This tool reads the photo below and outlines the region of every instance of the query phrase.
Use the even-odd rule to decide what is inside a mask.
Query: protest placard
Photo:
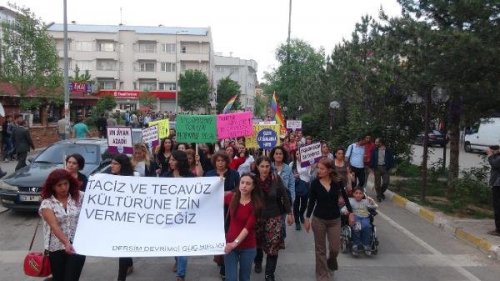
[[[120,153],[131,154],[133,153],[132,130],[130,127],[108,127],[107,129],[108,151],[111,153]]]
[[[155,126],[159,127],[158,128],[158,134],[160,139],[164,139],[164,138],[168,137],[169,133],[169,119],[163,119],[159,120],[148,122],[148,127]]]
[[[322,156],[321,151],[321,143],[317,142],[319,143],[314,143],[309,145],[300,147],[301,167],[305,167],[310,166],[316,163],[320,160]]]
[[[217,138],[216,137],[216,115],[178,115],[176,118],[176,141],[180,143],[215,143]]]
[[[302,120],[287,120],[286,123],[286,128],[293,131],[301,130],[302,128]]]
[[[259,134],[262,130],[267,129],[271,130],[275,132],[276,136],[279,136],[280,129],[280,125],[276,124],[257,124],[253,125],[253,132],[252,136],[248,137],[245,138],[245,146],[248,148],[260,148],[258,141]],[[280,144],[280,140],[278,137],[274,146],[272,146],[273,144],[274,143],[270,143],[271,147],[267,147],[263,149],[271,149],[275,146],[281,145]],[[261,143],[264,144],[263,140],[265,139],[261,138]],[[262,133],[260,137],[264,137],[264,133]],[[270,134],[268,130],[266,134]],[[267,139],[270,140],[272,139]]]
[[[89,177],[73,245],[77,253],[90,256],[111,257],[193,256],[198,255],[213,255],[224,254],[225,238],[224,228],[223,193],[223,181],[218,177],[184,178],[166,178],[128,177],[105,174],[97,174]]]
[[[154,125],[143,129],[142,132],[142,139],[144,143],[148,144],[148,146],[151,152],[155,151],[154,150],[153,148],[157,146],[159,143],[159,141],[158,126]]]
[[[218,139],[233,138],[244,136],[251,136],[253,133],[253,123],[252,121],[253,117],[251,112],[241,112],[239,113],[221,114],[217,115],[217,135]]]

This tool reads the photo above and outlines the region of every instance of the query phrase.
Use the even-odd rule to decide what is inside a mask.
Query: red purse
[[[38,222],[29,248],[29,252],[25,257],[23,266],[24,268],[24,272],[27,276],[38,277],[48,277],[51,273],[51,268],[50,261],[47,250],[43,252],[39,252],[31,251],[36,234],[39,226],[39,222]],[[50,245],[50,239],[49,242]]]

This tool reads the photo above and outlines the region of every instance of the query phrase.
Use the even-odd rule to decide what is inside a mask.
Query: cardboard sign
[[[301,167],[307,167],[312,165],[318,162],[322,158],[321,149],[321,143],[317,142],[319,143],[315,143],[305,146],[303,146],[299,148],[300,152],[301,162]]]
[[[128,127],[108,127],[107,130],[108,149],[110,153],[118,153],[133,154],[132,128]]]
[[[280,125],[276,124],[257,124],[253,126],[253,135],[245,138],[245,146],[248,148],[260,148],[258,141],[257,142],[259,132],[265,129],[269,129],[275,132],[277,136],[279,135],[280,131]],[[264,148],[267,149],[271,149],[276,146],[279,146],[281,143],[279,137],[274,147],[268,148]],[[265,139],[261,139],[262,142]],[[261,135],[264,136],[264,134]]]
[[[164,139],[168,137],[169,133],[169,119],[160,119],[162,120],[157,120],[149,122],[148,123],[148,127],[155,126],[159,127],[158,128],[158,134],[160,139]]]
[[[142,138],[144,143],[148,144],[148,146],[151,152],[154,151],[153,147],[156,147],[159,143],[159,139],[158,128],[155,124],[155,126],[148,127],[143,129],[142,132]]]
[[[217,139],[216,134],[216,115],[178,115],[176,118],[176,141],[180,143],[215,143]]]
[[[253,123],[252,121],[253,117],[251,112],[240,112],[242,113],[221,114],[217,116],[217,138],[220,139],[231,138],[235,138],[243,136],[251,136],[253,133]]]
[[[224,182],[218,177],[182,178],[160,178],[120,176],[105,174],[90,175],[84,196],[73,245],[78,254],[103,257],[146,257],[219,255],[224,254],[225,243],[223,202]]]
[[[286,123],[286,128],[293,131],[300,130],[302,129],[302,120],[287,120]]]

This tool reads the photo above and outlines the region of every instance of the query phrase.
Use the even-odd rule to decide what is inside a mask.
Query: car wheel
[[[464,147],[465,152],[470,152],[468,153],[472,152],[471,144],[469,142],[465,142]]]

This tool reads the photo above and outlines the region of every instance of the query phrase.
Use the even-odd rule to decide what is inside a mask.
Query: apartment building
[[[116,97],[119,109],[124,110],[139,110],[139,97],[142,92],[147,91],[157,98],[157,105],[155,111],[166,112],[176,112],[176,95],[178,91],[178,79],[181,73],[189,69],[201,70],[212,80],[214,61],[212,37],[210,28],[187,28],[156,26],[98,25],[74,24],[68,24],[69,68],[70,76],[78,68],[81,74],[87,70],[96,82],[97,87],[95,91],[98,96],[111,95]],[[63,24],[51,24],[47,31],[54,37],[62,69],[64,50]]]
[[[257,62],[253,60],[248,60],[230,56],[223,56],[219,54],[214,55],[215,67],[215,71],[214,75],[216,86],[218,81],[224,78],[228,77],[237,82],[240,86],[241,93],[239,97],[240,102],[243,109],[253,112],[255,101],[257,81]]]

